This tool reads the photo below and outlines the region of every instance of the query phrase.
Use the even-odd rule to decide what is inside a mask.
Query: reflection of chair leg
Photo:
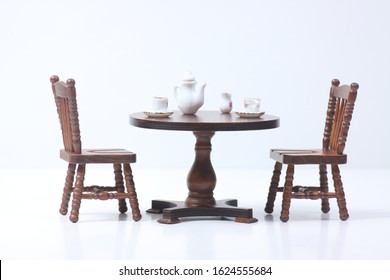
[[[348,211],[346,207],[345,192],[344,194],[343,186],[338,165],[333,163],[332,167],[332,171],[334,184],[337,202],[338,203],[340,219],[344,221],[348,219],[349,217]]]
[[[277,191],[279,184],[280,176],[282,167],[282,163],[278,162],[276,162],[274,168],[273,175],[271,179],[267,201],[265,209],[266,214],[267,213],[271,213],[273,212],[274,204],[276,197]]]
[[[68,211],[68,206],[72,191],[73,191],[73,186],[74,178],[75,174],[76,164],[69,164],[68,167],[67,174],[63,191],[62,201],[61,206],[59,211],[62,215],[66,215]]]
[[[77,171],[76,181],[73,193],[72,206],[71,214],[69,219],[73,222],[77,222],[79,218],[79,211],[82,197],[82,193],[84,185],[85,171],[85,164],[79,164]]]
[[[114,164],[115,183],[116,188],[118,193],[124,193],[125,190],[123,178],[121,164]],[[125,199],[118,199],[119,211],[120,213],[124,213],[128,210]]]
[[[131,165],[127,163],[122,166],[124,166],[124,170],[126,185],[127,192],[128,192],[130,196],[129,200],[132,211],[133,220],[136,221],[140,220],[142,217],[140,213],[138,201],[134,183],[133,179],[132,170],[130,166]]]
[[[289,164],[287,168],[285,182],[283,193],[282,209],[280,218],[282,222],[287,222],[289,219],[289,210],[291,202],[294,173],[294,165],[290,164]]]
[[[320,173],[320,189],[322,193],[328,193],[329,190],[328,185],[327,168],[325,164],[320,164],[319,169],[320,167],[319,175]],[[327,213],[330,211],[329,200],[328,198],[323,198],[322,200],[321,209],[323,213]]]

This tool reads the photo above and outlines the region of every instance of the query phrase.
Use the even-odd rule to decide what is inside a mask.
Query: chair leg
[[[319,171],[320,177],[320,186],[321,192],[326,193],[329,191],[328,184],[327,170],[327,166],[324,164],[320,164],[319,169],[321,170]],[[329,200],[328,198],[323,198],[322,200],[321,209],[323,213],[327,213],[330,211]]]
[[[345,194],[343,188],[342,180],[341,179],[340,172],[339,168],[337,164],[333,164],[332,167],[332,172],[335,190],[337,202],[339,209],[339,211],[340,219],[344,221],[348,219],[349,217],[348,211],[346,205]]]
[[[136,192],[133,179],[132,171],[130,165],[131,164],[123,164],[124,168],[124,172],[126,184],[126,187],[127,191],[130,195],[129,202],[130,200],[130,206],[132,210],[132,214],[134,222],[135,221],[139,221],[142,217],[140,213],[138,201]]]
[[[75,175],[76,164],[69,164],[68,166],[67,175],[65,180],[65,184],[63,190],[62,201],[59,212],[63,215],[67,215],[69,202],[73,188],[74,177]]]
[[[77,171],[76,181],[73,193],[72,206],[71,214],[69,219],[74,223],[78,221],[79,217],[79,212],[82,196],[82,191],[84,186],[85,170],[85,164],[79,164]]]
[[[114,164],[115,183],[116,188],[118,193],[124,193],[125,190],[123,178],[121,164]],[[126,200],[124,199],[118,199],[119,212],[122,213],[126,213],[128,209],[126,204]]]
[[[271,179],[267,201],[265,209],[264,209],[266,213],[270,213],[269,214],[273,212],[275,199],[276,199],[277,189],[279,185],[281,171],[282,167],[282,163],[278,162],[276,162],[274,168],[273,175]]]
[[[282,209],[280,219],[281,221],[286,222],[289,220],[289,210],[291,202],[292,195],[292,191],[294,175],[294,165],[290,164],[289,164],[287,168],[285,182],[283,193]]]

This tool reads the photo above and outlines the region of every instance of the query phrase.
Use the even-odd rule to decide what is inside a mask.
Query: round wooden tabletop
[[[174,111],[173,114],[168,117],[150,117],[142,112],[134,113],[130,115],[130,124],[131,124],[137,127],[153,129],[192,131],[228,131],[251,130],[257,130],[270,129],[279,127],[279,117],[265,114],[260,117],[254,118],[243,118],[234,113],[224,114],[219,111],[211,111],[201,110],[193,115],[187,115],[183,114],[179,111]]]

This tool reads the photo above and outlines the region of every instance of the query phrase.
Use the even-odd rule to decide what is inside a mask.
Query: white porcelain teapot
[[[204,103],[204,89],[207,83],[202,83],[197,89],[196,85],[196,81],[191,72],[187,71],[183,75],[181,83],[174,86],[174,94],[177,104],[178,108],[180,109],[183,114],[195,114],[198,110]]]

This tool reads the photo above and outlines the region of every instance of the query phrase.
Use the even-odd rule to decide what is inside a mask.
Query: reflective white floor
[[[0,220],[0,259],[33,260],[60,259],[116,260],[125,259],[150,260],[162,259],[202,260],[265,259],[272,260],[375,259],[390,259],[390,208],[389,193],[390,172],[386,170],[357,170],[341,169],[350,217],[345,223],[339,220],[335,200],[331,200],[331,210],[329,214],[321,214],[319,201],[293,200],[289,222],[284,223],[279,220],[281,197],[277,197],[274,215],[266,215],[263,211],[272,170],[216,170],[218,179],[215,195],[216,199],[237,198],[240,206],[254,208],[254,215],[260,221],[253,224],[243,224],[217,219],[187,219],[176,225],[165,225],[155,222],[159,216],[145,213],[153,198],[183,200],[188,192],[185,186],[186,170],[140,170],[133,168],[143,219],[134,223],[129,215],[121,215],[117,213],[116,201],[82,201],[79,223],[74,224],[58,213],[65,171],[56,169],[33,169],[27,170],[1,169]],[[110,184],[113,176],[109,169],[87,170],[87,182]],[[296,169],[296,183],[317,183],[317,170]]]

